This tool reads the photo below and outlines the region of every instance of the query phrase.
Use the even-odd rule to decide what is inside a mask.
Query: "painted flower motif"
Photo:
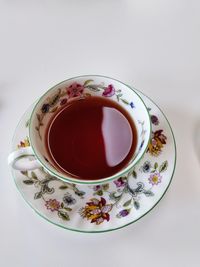
[[[157,125],[159,124],[159,121],[157,116],[153,115],[151,115],[151,120],[152,124]]]
[[[76,200],[74,199],[70,193],[66,193],[63,198],[63,202],[67,205],[70,206],[68,205],[72,205],[76,203]]]
[[[106,192],[109,188],[109,184],[107,183],[105,184],[99,185],[95,185],[93,188],[94,192],[93,195],[103,196],[104,192]]]
[[[61,106],[66,104],[67,102],[67,98],[63,98],[60,102],[60,104]]]
[[[97,191],[101,189],[101,186],[99,185],[97,185],[92,188],[94,189],[92,190]]]
[[[133,102],[130,103],[131,108],[135,108],[135,106]]]
[[[85,194],[85,192],[80,190],[76,190],[75,193],[77,195],[82,198],[83,198],[83,197]]]
[[[55,211],[58,211],[60,207],[60,202],[55,199],[48,199],[50,200],[46,201],[45,205],[47,209],[53,211],[51,212]]]
[[[122,187],[126,185],[127,179],[125,177],[121,177],[116,180],[114,182],[117,188],[118,187]]]
[[[106,97],[110,97],[114,95],[115,93],[115,89],[113,85],[111,84],[107,86],[104,90],[103,94],[102,95]]]
[[[152,132],[152,139],[149,144],[148,147],[147,152],[148,152],[153,156],[157,156],[161,153],[163,148],[166,143],[167,137],[163,134],[163,130],[157,130],[159,131]]]
[[[90,202],[87,202],[85,207],[81,209],[80,213],[82,217],[88,219],[86,220],[90,220],[91,223],[96,223],[94,224],[98,225],[104,222],[104,220],[108,221],[110,220],[110,216],[109,213],[112,209],[112,204],[106,204],[106,200],[105,199],[101,197],[101,199],[99,200],[95,198],[90,199]]]
[[[47,103],[43,104],[43,105],[41,109],[42,113],[47,113],[48,112],[50,108],[50,104]]]
[[[69,98],[77,97],[82,95],[84,91],[84,86],[78,83],[75,82],[73,83],[68,87],[66,88],[67,94]]]
[[[19,148],[26,147],[30,146],[30,143],[28,138],[27,138],[25,139],[23,140],[25,141],[20,141],[20,145],[19,143],[17,147]]]
[[[127,217],[125,216],[129,215],[130,211],[130,209],[123,209],[125,210],[121,210],[117,215],[118,218]]]
[[[141,166],[140,170],[141,172],[148,173],[149,172],[151,168],[151,164],[150,161],[145,161],[143,165]]]
[[[151,174],[149,178],[148,179],[150,184],[153,185],[159,185],[157,184],[161,183],[162,177],[160,174],[161,173],[156,172],[156,173]]]

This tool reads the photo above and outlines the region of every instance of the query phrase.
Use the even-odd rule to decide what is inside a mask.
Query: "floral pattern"
[[[104,193],[105,191],[106,193],[109,188],[109,184],[107,183],[105,184],[99,185],[95,185],[93,188],[94,192],[93,195],[95,195],[102,196]]]
[[[30,146],[30,142],[28,137],[27,137],[22,141],[20,141],[20,142],[17,146],[18,149],[23,147],[27,147]]]
[[[159,125],[159,121],[157,116],[153,115],[151,115],[151,120],[152,124],[157,125],[155,126]]]
[[[152,156],[156,156],[160,155],[160,152],[161,154],[163,148],[166,143],[167,137],[163,134],[163,130],[158,130],[154,132],[152,132],[152,138],[148,146],[147,152],[149,152]]]
[[[120,178],[114,181],[114,183],[116,186],[117,187],[121,187],[125,186],[127,182],[127,178],[125,177],[120,177]]]
[[[145,161],[141,167],[140,166],[140,171],[146,173],[148,173],[150,171],[151,167],[151,162],[149,161]]]
[[[19,189],[23,193],[26,200],[35,208],[34,202],[37,202],[37,207],[40,213],[46,217],[51,221],[61,225],[67,228],[79,229],[83,231],[91,230],[97,232],[106,229],[113,229],[117,219],[117,225],[121,227],[141,217],[144,213],[141,207],[145,208],[145,203],[144,199],[151,198],[152,206],[157,203],[156,197],[160,199],[166,190],[166,185],[170,182],[172,173],[171,170],[171,165],[175,164],[172,153],[166,153],[165,146],[172,141],[172,136],[166,122],[160,118],[160,113],[156,112],[157,121],[151,117],[153,129],[152,139],[158,139],[163,145],[160,152],[156,157],[156,162],[154,155],[150,153],[148,147],[148,152],[137,166],[125,177],[121,177],[114,181],[104,184],[92,186],[88,186],[76,185],[64,182],[46,173],[43,168],[33,171],[18,171],[14,171],[14,177]],[[28,116],[26,116],[26,120],[22,121],[23,126],[25,130],[20,142],[17,135],[14,140],[13,147],[24,147],[30,145],[28,138],[23,139],[27,134],[27,129],[25,126],[28,122]],[[71,100],[66,95],[55,100],[59,106],[64,98],[63,106]],[[47,114],[44,112],[52,112],[53,108],[51,100],[49,105],[43,107],[43,113],[39,114]],[[73,220],[70,220],[72,216],[78,221],[77,215],[83,221],[77,223],[80,225],[75,225]],[[92,81],[83,86],[93,86]],[[90,90],[101,90],[96,87]],[[115,89],[115,95],[120,94]],[[101,228],[101,225],[105,225],[107,228]],[[162,151],[162,157],[159,156]],[[71,221],[74,225],[70,225]],[[92,225],[91,229],[89,225]]]
[[[60,202],[55,199],[50,199],[44,202],[47,202],[45,204],[46,208],[52,211],[53,212],[54,211],[58,211],[60,207]]]
[[[84,86],[78,83],[75,82],[73,83],[68,87],[66,89],[67,94],[69,98],[76,97],[78,97],[82,95],[84,91]]]
[[[71,206],[69,205],[74,205],[76,203],[76,199],[72,197],[72,195],[67,192],[64,196],[63,199],[63,201],[66,205]]]
[[[90,201],[85,204],[87,205],[80,210],[80,215],[88,220],[90,220],[91,223],[96,223],[96,225],[98,225],[104,222],[104,220],[108,221],[110,220],[110,216],[109,213],[112,209],[112,204],[107,204],[105,198],[101,197],[101,199],[99,200],[95,198],[90,199]]]
[[[102,96],[109,97],[113,96],[115,93],[115,89],[113,85],[111,84],[106,87],[105,88],[103,94],[102,92]]]
[[[68,206],[72,206],[76,204],[76,199],[68,192],[65,193],[63,197],[61,202],[59,201],[55,198],[50,198],[46,197],[49,195],[53,195],[55,191],[55,190],[54,186],[50,186],[49,184],[53,182],[55,182],[62,185],[59,186],[59,190],[70,190],[76,195],[80,198],[84,198],[85,192],[78,189],[76,185],[68,183],[64,183],[60,180],[46,173],[42,167],[41,167],[40,171],[40,175],[42,175],[44,179],[39,179],[38,175],[33,171],[21,171],[21,174],[27,178],[22,181],[26,185],[34,185],[34,187],[38,189],[37,190],[34,195],[34,199],[37,200],[41,199],[44,203],[44,205],[46,209],[51,211],[52,212],[57,212],[58,217],[65,221],[69,221],[70,217],[69,212],[73,211],[71,210],[73,209]]]
[[[152,190],[154,186],[158,186],[162,181],[162,173],[166,171],[169,163],[165,161],[159,166],[158,162],[153,163],[149,160],[146,160],[139,169],[141,173],[147,174],[147,180],[150,185],[150,188],[142,182],[136,182],[134,188],[129,182],[132,178],[137,179],[138,174],[134,169],[127,176],[121,177],[114,181],[113,182],[117,190],[110,190],[110,185],[109,183],[92,186],[93,196],[98,196],[101,198],[92,198],[87,202],[85,206],[80,209],[80,214],[82,218],[86,218],[91,223],[98,225],[110,220],[110,213],[114,207],[119,210],[116,214],[116,218],[122,218],[128,216],[133,208],[136,210],[140,209],[140,201],[142,194],[146,197],[153,197],[154,193]],[[21,172],[29,179],[22,181],[28,185],[33,184],[38,186],[40,184],[40,191],[35,193],[34,199],[42,198],[45,202],[46,208],[52,212],[56,211],[61,219],[66,220],[70,220],[69,212],[73,209],[68,207],[76,205],[76,199],[72,194],[67,191],[64,195],[61,204],[58,200],[50,198],[46,200],[44,196],[46,194],[53,194],[55,190],[53,187],[49,187],[49,182],[56,181],[63,184],[58,188],[62,190],[67,190],[71,189],[73,193],[81,198],[84,198],[85,192],[80,190],[73,184],[62,182],[56,178],[50,175],[45,173],[45,180],[41,181],[40,182],[33,171],[29,176],[28,172]],[[153,134],[152,139],[148,147],[148,152],[152,155],[158,156],[166,142],[167,137],[163,134],[163,130],[156,130]],[[82,88],[77,82],[67,89],[71,97],[76,97],[78,94],[83,93]],[[30,145],[28,138],[23,141],[17,146],[20,147],[26,145]],[[110,202],[108,204],[104,196],[107,195]],[[157,122],[158,118],[155,116],[154,120]],[[144,134],[142,129],[141,135]],[[153,123],[157,126],[158,124]],[[43,173],[44,169],[42,169]]]
[[[43,121],[47,113],[53,113],[57,111],[63,106],[68,104],[72,101],[77,98],[82,98],[89,97],[92,95],[87,91],[99,92],[97,91],[102,91],[102,96],[107,97],[111,97],[115,95],[118,101],[122,101],[124,104],[129,105],[132,107],[130,108],[135,108],[134,102],[130,102],[123,98],[123,93],[122,95],[121,89],[117,89],[113,86],[115,85],[110,84],[106,87],[103,83],[101,84],[95,84],[94,85],[93,80],[87,80],[82,84],[75,82],[73,82],[73,83],[63,90],[62,89],[58,89],[57,93],[51,97],[48,97],[41,107],[41,112],[37,114],[37,118],[38,122],[37,126],[35,128],[39,135],[40,139],[42,139],[42,137],[40,131],[41,127],[44,125]]]
[[[152,173],[148,179],[150,184],[153,185],[159,185],[157,184],[161,183],[162,178],[160,174],[161,173],[154,173],[153,175]]]
[[[120,211],[116,216],[118,218],[126,217],[128,214],[129,216],[130,210],[131,209],[124,209]]]
[[[151,156],[158,157],[161,153],[165,146],[167,142],[167,138],[165,134],[162,132],[164,132],[163,129],[154,130],[156,131],[152,131],[152,135],[151,142],[150,140],[147,150],[147,154],[148,152]],[[158,116],[154,115],[155,114],[150,114],[151,121],[153,126],[156,127],[160,124],[160,122]],[[151,112],[151,108],[148,108],[148,111]]]

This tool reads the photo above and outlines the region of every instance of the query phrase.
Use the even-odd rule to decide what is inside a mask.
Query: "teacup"
[[[115,79],[103,76],[95,75],[86,75],[68,79],[54,86],[45,93],[42,96],[34,106],[29,122],[29,135],[30,147],[21,148],[11,153],[8,158],[8,163],[14,168],[22,171],[31,170],[43,167],[47,172],[61,180],[77,184],[98,184],[117,179],[122,176],[127,176],[143,156],[148,146],[151,134],[151,124],[148,110],[140,96],[131,88],[127,85]],[[135,152],[131,159],[125,167],[118,172],[111,176],[100,179],[92,180],[91,179],[85,180],[79,179],[68,174],[61,172],[53,165],[45,144],[45,134],[51,120],[55,112],[57,112],[67,103],[71,101],[76,101],[90,96],[99,96],[109,98],[123,106],[124,109],[129,113],[135,124],[137,132],[137,144]]]

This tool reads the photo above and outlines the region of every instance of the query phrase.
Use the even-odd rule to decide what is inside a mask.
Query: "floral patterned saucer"
[[[121,177],[117,180],[104,184],[92,186],[86,185],[77,185],[64,182],[46,173],[42,167],[35,171],[19,171],[12,169],[13,177],[19,191],[25,200],[37,213],[50,222],[61,227],[71,230],[82,232],[93,232],[93,233],[110,231],[118,229],[128,225],[138,220],[149,212],[161,199],[167,190],[171,182],[174,173],[176,162],[176,148],[175,141],[172,130],[165,116],[162,112],[149,98],[138,92],[141,96],[149,108],[152,124],[152,139],[148,147],[146,154],[131,173],[129,173],[128,178]],[[16,129],[12,144],[12,149],[29,146],[28,132],[27,125],[33,106],[31,106],[23,116]]]

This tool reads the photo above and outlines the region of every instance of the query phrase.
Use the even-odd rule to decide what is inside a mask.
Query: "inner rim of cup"
[[[98,184],[121,177],[131,170],[135,165],[143,156],[146,151],[151,135],[151,124],[148,110],[140,96],[132,88],[118,80],[109,77],[98,75],[84,75],[75,77],[65,80],[49,89],[47,92],[42,95],[36,104],[31,114],[29,128],[29,136],[31,145],[36,156],[44,168],[53,175],[62,180],[83,184]],[[128,164],[124,168],[114,175],[104,178],[96,180],[86,180],[78,179],[57,171],[50,161],[45,150],[44,140],[39,140],[41,134],[38,130],[38,126],[40,129],[44,126],[43,120],[50,109],[51,113],[53,109],[58,108],[57,104],[66,101],[65,91],[67,90],[70,100],[73,98],[73,100],[81,96],[81,92],[75,84],[84,85],[84,93],[87,94],[91,93],[91,95],[108,97],[115,101],[119,102],[128,111],[135,123],[137,128],[137,133],[141,136],[138,136],[138,145],[136,149],[136,153]],[[71,86],[73,90],[68,90]],[[138,129],[139,126],[142,129]]]

